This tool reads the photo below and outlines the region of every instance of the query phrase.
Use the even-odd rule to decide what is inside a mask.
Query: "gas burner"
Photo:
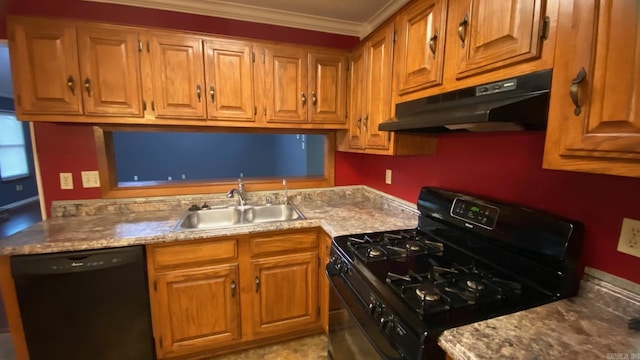
[[[467,280],[464,284],[466,287],[472,290],[479,291],[483,290],[485,287],[485,285],[481,282],[479,282],[475,280]]]
[[[435,301],[440,299],[440,294],[436,292],[433,292],[433,290],[422,287],[418,287],[415,291],[416,294],[420,299],[428,301]]]
[[[421,249],[421,247],[416,243],[412,241],[411,241],[406,244],[406,248],[410,251],[417,251]]]
[[[377,257],[382,255],[383,254],[381,250],[378,248],[369,248],[367,251],[367,256],[370,257]]]

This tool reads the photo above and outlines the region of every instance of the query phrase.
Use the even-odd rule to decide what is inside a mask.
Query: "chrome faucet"
[[[289,199],[288,194],[287,183],[285,178],[283,178],[282,181],[283,187],[284,185],[285,195],[285,205],[289,204]]]
[[[226,198],[233,198],[235,193],[236,196],[237,194],[238,200],[238,205],[241,206],[245,206],[246,204],[244,186],[242,179],[238,179],[238,187],[234,188],[227,192],[226,196],[228,197]]]

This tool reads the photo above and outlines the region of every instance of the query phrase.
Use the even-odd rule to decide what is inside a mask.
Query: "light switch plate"
[[[60,181],[60,189],[72,189],[74,188],[73,184],[73,180],[72,173],[59,173]]]
[[[386,169],[385,176],[385,184],[391,184],[392,182],[392,170],[388,169]]]
[[[83,188],[93,188],[100,187],[99,172],[97,171],[83,171],[81,172]]]
[[[640,257],[640,221],[632,219],[627,218],[623,218],[617,250],[624,253],[638,257]]]

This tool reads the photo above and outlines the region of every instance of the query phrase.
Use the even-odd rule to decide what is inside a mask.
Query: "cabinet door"
[[[313,52],[309,54],[309,75],[308,88],[309,94],[308,119],[310,123],[323,123],[344,124],[346,121],[345,117],[346,87],[346,56],[340,53],[323,53]]]
[[[266,103],[265,111],[268,122],[305,123],[307,119],[308,95],[306,91],[307,79],[307,52],[295,47],[266,47],[264,56],[265,90],[264,94]]]
[[[95,26],[95,27],[78,27],[78,46],[79,52],[83,99],[85,114],[90,115],[142,116],[142,95],[140,71],[139,41],[137,32],[124,30],[116,28]]]
[[[380,30],[371,38],[367,44],[367,79],[365,92],[366,110],[363,119],[363,125],[365,133],[365,147],[376,149],[388,149],[390,141],[390,133],[378,130],[379,123],[386,121],[390,118],[391,112],[392,74],[393,44],[394,29],[393,24],[390,24]]]
[[[82,114],[83,110],[81,94],[81,88],[76,41],[76,32],[74,24],[65,24],[61,22],[38,19],[18,19],[9,21],[9,44],[17,110],[19,114]]]
[[[318,321],[317,293],[318,263],[318,252],[305,253],[260,259],[252,261],[252,272],[255,292],[253,322],[253,331],[257,334],[265,334],[283,331],[303,325]]]
[[[541,52],[540,30],[544,16],[545,0],[469,0],[454,2],[455,9],[449,21],[449,28],[458,36],[452,38],[447,47],[458,54],[457,59],[457,78],[463,77],[539,57]]]
[[[252,49],[251,44],[242,42],[219,40],[212,40],[205,43],[206,51],[205,66],[207,82],[207,104],[209,118],[214,119],[240,121],[254,121],[254,115]]]
[[[403,94],[437,85],[442,84],[444,61],[445,29],[447,6],[447,0],[423,0],[416,3],[401,13],[399,20],[398,50],[395,57],[398,70],[398,94]]]
[[[156,117],[206,119],[206,112],[203,49],[202,41],[196,37],[183,36],[171,34],[158,34],[154,33],[151,37],[151,59],[154,101],[154,111]]]
[[[556,95],[551,98],[543,167],[549,168],[640,177],[640,76],[640,5],[639,1],[591,0],[561,1],[560,18],[567,19],[558,24],[558,42],[551,93]]]
[[[239,297],[237,289],[238,268],[237,264],[230,264],[190,270],[170,272],[156,275],[157,289],[152,298],[159,310],[154,318],[160,323],[155,328],[160,330],[160,341],[162,353],[159,357],[173,356],[225,345],[238,338],[240,334],[239,319]]]
[[[349,106],[348,110],[349,124],[349,148],[364,149],[364,144],[363,127],[362,122],[364,111],[364,98],[366,95],[366,88],[364,85],[366,73],[366,62],[365,47],[359,47],[350,55],[350,66],[348,86],[349,98]]]

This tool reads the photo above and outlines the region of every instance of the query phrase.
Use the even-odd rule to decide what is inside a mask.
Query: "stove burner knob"
[[[373,316],[381,315],[383,310],[383,308],[381,304],[376,302],[371,302],[368,307],[370,315]]]
[[[391,315],[392,316],[382,317],[379,322],[381,331],[385,331],[388,332],[394,328],[395,324],[395,320],[393,316]]]

